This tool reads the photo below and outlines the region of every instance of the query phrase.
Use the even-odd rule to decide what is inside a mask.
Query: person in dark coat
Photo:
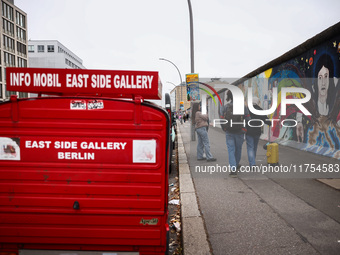
[[[262,120],[264,124],[271,125],[271,121],[265,119],[268,119],[268,117],[264,115],[257,115],[251,112],[250,113],[250,117],[254,120],[250,122],[251,126],[247,125],[246,140],[249,165],[252,167],[252,166],[256,166],[256,161],[255,163],[257,149],[259,140],[261,135],[261,125],[263,125],[261,121]],[[263,110],[259,105],[260,101],[258,97],[253,97],[253,107],[258,110]]]
[[[226,130],[226,143],[228,152],[228,156],[229,164],[231,171],[229,175],[234,178],[237,177],[237,172],[241,167],[240,163],[242,151],[242,147],[244,140],[244,136],[246,132],[246,128],[242,126],[241,126],[239,130],[235,131],[232,131]],[[232,92],[229,90],[227,93],[227,101],[230,102],[226,104],[224,108],[224,112],[227,113],[229,107],[234,107],[234,103]],[[244,107],[244,119],[246,122],[251,119],[250,118],[247,107]],[[237,107],[236,103],[235,107]]]

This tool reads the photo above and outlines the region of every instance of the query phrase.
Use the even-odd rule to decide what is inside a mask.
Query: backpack
[[[233,115],[233,105],[234,104],[230,103],[226,105],[226,106],[223,113],[223,118],[227,120],[228,122],[224,124],[221,124],[222,130],[226,132],[227,131],[233,133],[237,133],[243,129],[245,125],[241,124],[237,124],[239,123],[243,123],[245,118],[244,119],[244,115]],[[232,126],[230,125],[232,121]]]

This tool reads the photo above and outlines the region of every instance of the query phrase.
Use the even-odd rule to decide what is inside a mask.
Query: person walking
[[[214,158],[210,151],[210,146],[207,129],[208,127],[208,118],[207,114],[202,114],[201,112],[201,108],[200,104],[197,103],[193,105],[193,112],[196,112],[194,116],[195,116],[195,121],[194,119],[196,133],[198,138],[197,145],[197,160],[205,160],[205,159],[209,162],[216,161],[216,158]],[[202,157],[205,151],[206,157],[207,158]]]
[[[249,165],[251,167],[256,166],[256,155],[258,144],[261,134],[261,127],[263,124],[271,125],[271,121],[267,120],[267,116],[263,115],[257,115],[251,112],[250,111],[251,125],[247,125],[246,140]],[[260,105],[260,101],[258,97],[253,97],[253,107],[257,110],[264,110],[258,105]]]
[[[250,118],[249,113],[247,107],[244,108],[244,115],[233,115],[233,108],[238,106],[233,104],[233,96],[230,90],[227,93],[227,101],[230,103],[227,103],[224,109],[224,116],[228,123],[226,130],[225,129],[226,135],[226,143],[228,152],[228,156],[229,164],[231,170],[230,175],[232,177],[237,177],[237,171],[240,167],[240,162],[242,150],[242,146],[244,141],[244,136],[246,132],[246,123]]]
[[[179,119],[181,124],[183,124],[183,119],[181,111],[179,114]]]

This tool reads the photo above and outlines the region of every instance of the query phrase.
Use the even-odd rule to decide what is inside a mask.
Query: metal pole
[[[192,1],[188,0],[189,13],[190,23],[190,42],[191,60],[191,73],[194,73],[194,44],[193,27],[193,16],[191,2]],[[191,140],[194,141],[196,140],[195,134],[195,130],[194,127],[195,123],[191,122]],[[191,109],[193,108],[193,104],[191,101]],[[193,118],[190,119],[193,120]]]
[[[192,1],[188,0],[189,13],[190,23],[190,41],[191,57],[191,73],[194,73],[194,45],[193,28],[193,16],[191,2]]]
[[[184,101],[182,97],[183,96],[182,93],[182,82],[183,84],[182,79],[182,77],[180,72],[178,68],[174,63],[167,59],[163,58],[159,58],[159,60],[163,60],[168,62],[175,66],[175,67],[177,70],[179,74],[180,78],[180,83],[181,81],[180,86],[180,94],[181,92],[180,96],[181,94],[180,98],[180,102],[183,101]]]

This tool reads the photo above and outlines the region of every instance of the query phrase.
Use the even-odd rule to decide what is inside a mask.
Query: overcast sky
[[[181,72],[183,81],[186,73],[191,73],[189,12],[187,0],[14,0],[15,5],[27,13],[28,39],[37,40],[57,40],[81,58],[86,69],[121,70],[139,70],[158,71],[163,84],[163,92],[168,92],[174,87],[169,83],[180,84],[180,78],[176,68],[168,62],[159,60],[159,58],[165,58],[175,63]],[[213,0],[191,0],[193,11],[194,35],[195,71],[201,78],[212,77],[241,77],[274,59],[340,21],[340,0]]]

